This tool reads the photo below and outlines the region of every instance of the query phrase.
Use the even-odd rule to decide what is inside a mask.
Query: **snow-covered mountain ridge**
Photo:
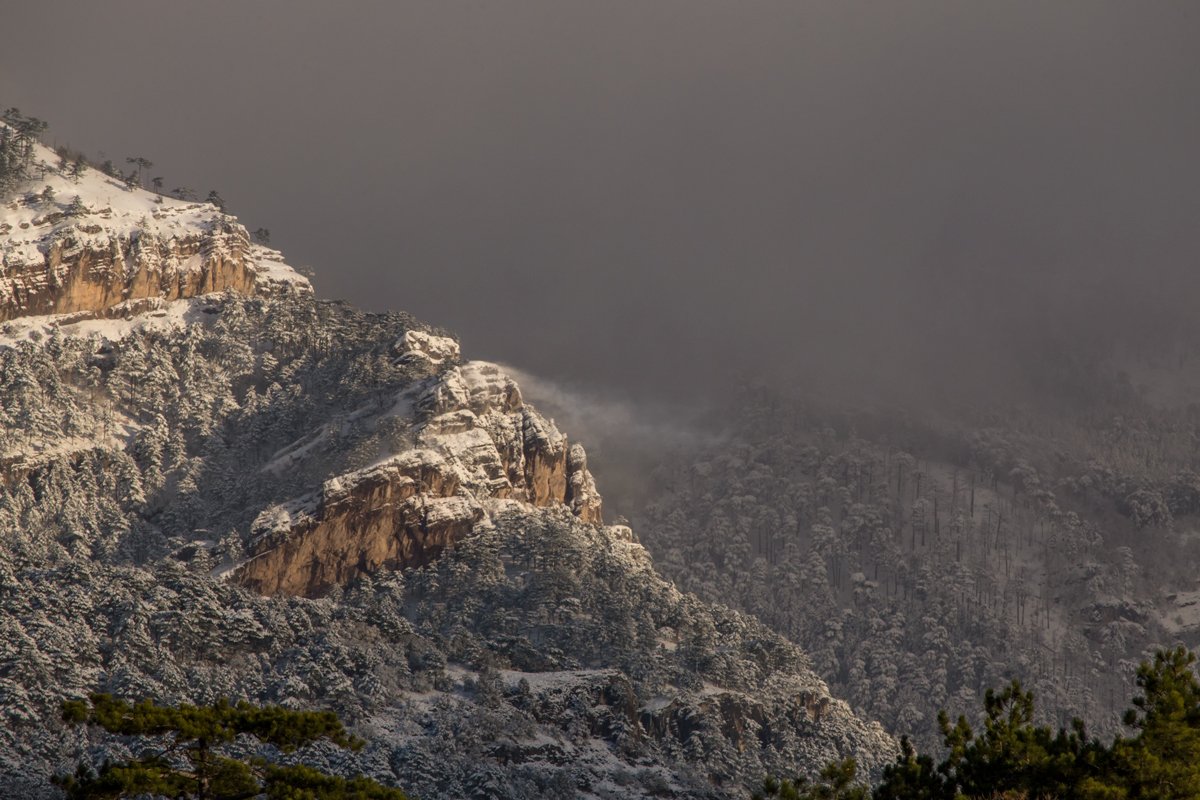
[[[61,723],[58,703],[97,690],[173,702],[234,698],[337,711],[369,744],[360,755],[305,754],[330,771],[364,772],[422,797],[742,797],[768,773],[813,772],[831,758],[852,755],[875,771],[895,752],[891,738],[832,697],[798,649],[747,617],[700,602],[662,579],[628,527],[602,524],[601,501],[582,449],[524,400],[517,384],[496,365],[463,359],[456,339],[403,313],[371,314],[318,298],[269,250],[243,245],[244,229],[214,209],[180,207],[172,229],[166,216],[94,212],[85,273],[161,290],[139,298],[98,290],[90,307],[50,316],[28,298],[81,298],[46,281],[24,283],[0,341],[0,714],[0,796],[54,797],[48,776],[140,744],[99,740]],[[47,259],[57,240],[76,235],[73,221],[27,222],[3,234],[5,277],[61,274]],[[254,281],[214,288],[208,278],[184,280],[191,297],[152,276],[236,274],[239,268]],[[178,257],[189,238],[209,236],[214,258]],[[143,241],[181,249],[159,260],[134,253]],[[232,264],[236,250],[243,267],[206,272],[206,264]],[[37,201],[23,198],[5,212],[26,213]]]
[[[32,169],[36,174],[17,195],[0,202],[0,322],[24,316],[74,314],[73,319],[125,315],[158,301],[169,301],[227,290],[248,294],[269,293],[283,284],[308,289],[308,281],[285,264],[277,252],[253,243],[244,227],[212,204],[183,201],[128,186],[93,168],[72,176],[50,149],[37,144]]]
[[[495,366],[482,362],[463,363],[455,339],[409,330],[392,348],[397,362],[449,367],[434,379],[409,387],[386,412],[367,416],[406,419],[414,428],[413,448],[387,455],[371,467],[332,477],[318,490],[263,511],[249,559],[231,573],[235,580],[265,593],[319,594],[366,571],[421,563],[470,532],[485,514],[484,501],[511,498],[542,506],[563,502],[585,521],[600,522],[600,500],[581,445],[570,445],[553,424],[523,403],[518,386]],[[110,338],[150,327],[196,324],[195,308],[205,296],[227,291],[254,297],[291,290],[312,291],[309,282],[285,264],[279,253],[252,243],[244,227],[212,204],[183,202],[129,186],[92,168],[73,176],[47,147],[36,145],[33,168],[40,174],[0,209],[0,232],[4,237],[0,293],[0,321],[10,320],[0,341],[15,341],[52,330]],[[309,442],[279,455],[284,461],[326,456],[320,431]]]

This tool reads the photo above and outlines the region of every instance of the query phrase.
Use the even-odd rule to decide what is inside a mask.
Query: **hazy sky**
[[[374,309],[401,308],[460,333],[468,354],[517,364],[531,372],[649,395],[715,391],[731,377],[762,370],[788,374],[833,362],[886,381],[936,365],[979,364],[999,343],[1047,335],[1075,336],[1191,315],[1200,287],[1200,2],[966,2],[709,2],[689,0],[498,2],[19,2],[4,0],[0,16],[0,103],[49,120],[50,138],[121,162],[127,154],[149,157],[169,187],[217,188],[248,227],[266,226],[294,265],[313,267],[319,293]]]

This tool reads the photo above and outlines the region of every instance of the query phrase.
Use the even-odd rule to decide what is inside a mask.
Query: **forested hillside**
[[[607,524],[585,449],[539,412],[502,366],[463,359],[456,337],[401,313],[369,313],[314,297],[310,284],[224,210],[220,197],[144,190],[147,158],[127,157],[128,175],[37,144],[44,124],[10,109],[0,130],[0,703],[0,796],[55,797],[54,775],[142,755],[147,736],[109,737],[65,723],[61,712],[97,692],[171,705],[239,701],[336,712],[367,745],[359,752],[313,744],[297,752],[267,751],[269,764],[307,763],[335,776],[364,775],[419,798],[744,798],[766,775],[813,776],[830,760],[879,779],[906,734],[925,752],[956,742],[934,722],[940,708],[977,719],[985,690],[1017,678],[1037,695],[1039,720],[1059,728],[1078,715],[1097,736],[1119,736],[1141,661],[1160,646],[1200,643],[1200,405],[1189,402],[1198,373],[1180,342],[1056,350],[1048,344],[1018,390],[871,407],[776,385],[739,388],[678,448],[653,446],[657,468],[638,473],[635,524]],[[1015,687],[1005,701],[1029,705]]]
[[[1077,798],[1081,800],[1113,800],[1149,798],[1192,798],[1200,794],[1200,687],[1195,670],[1196,656],[1183,647],[1157,651],[1152,660],[1142,661],[1136,674],[1137,695],[1123,718],[1129,733],[1106,741],[1090,735],[1081,719],[1056,729],[1034,722],[1035,697],[1015,680],[1001,690],[988,689],[983,699],[983,725],[977,728],[960,716],[955,722],[942,712],[937,720],[945,743],[940,758],[927,753],[918,754],[907,739],[901,741],[901,755],[885,769],[881,780],[869,787],[869,778],[860,775],[852,758],[829,763],[815,781],[804,775],[782,780],[768,776],[755,800],[773,796],[786,800],[981,800],[1000,797]]]
[[[260,513],[324,481],[413,447],[421,411],[401,399],[457,383],[456,361],[421,358],[397,343],[429,340],[430,330],[403,314],[368,314],[297,291],[267,298],[212,295],[123,319],[12,326],[0,351],[0,464],[0,624],[5,631],[0,648],[0,784],[36,797],[48,794],[50,774],[125,751],[108,751],[59,722],[58,703],[96,691],[169,703],[209,702],[221,697],[337,711],[369,745],[360,755],[317,749],[302,756],[332,774],[361,772],[420,797],[724,796],[741,794],[765,773],[813,769],[830,758],[851,754],[877,769],[893,754],[894,741],[831,698],[799,649],[745,616],[713,607],[664,583],[627,528],[586,523],[563,504],[542,508],[514,499],[479,499],[487,511],[469,537],[428,566],[379,571],[314,598],[260,596],[234,581]]]
[[[804,647],[833,690],[862,712],[929,747],[938,739],[931,723],[939,707],[973,714],[983,689],[1018,677],[1037,693],[1042,714],[1059,726],[1078,714],[1104,736],[1118,731],[1138,662],[1156,645],[1197,642],[1196,514],[1200,509],[1200,417],[1195,406],[1152,405],[1111,362],[1061,370],[1038,406],[968,406],[948,414],[937,410],[846,412],[766,389],[747,390],[710,422],[716,444],[678,460],[668,458],[655,474],[657,493],[635,522],[662,571],[685,589],[750,612]],[[1179,381],[1178,363],[1157,373]]]

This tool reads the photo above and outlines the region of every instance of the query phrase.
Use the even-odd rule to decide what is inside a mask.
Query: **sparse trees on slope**
[[[0,127],[0,197],[15,189],[29,177],[37,139],[48,128],[45,122],[34,117],[22,114],[17,108],[7,108],[0,116],[3,123]]]
[[[126,158],[126,162],[135,166],[136,168],[134,172],[135,179],[138,185],[143,185],[143,179],[144,172],[154,166],[152,162],[140,156]]]

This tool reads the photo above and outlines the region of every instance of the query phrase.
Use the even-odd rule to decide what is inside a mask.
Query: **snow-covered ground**
[[[204,229],[223,217],[219,209],[208,203],[180,200],[137,188],[129,189],[120,181],[90,167],[75,179],[60,173],[58,156],[48,147],[37,145],[34,171],[38,176],[15,196],[0,204],[0,254],[5,265],[42,261],[44,243],[55,232],[74,226],[82,237],[94,236],[106,240],[113,235],[129,237],[141,232],[153,233],[165,239]],[[66,216],[66,211],[77,195],[88,211],[78,217]],[[51,200],[44,199],[47,188],[52,194]]]
[[[86,339],[91,338],[114,341],[136,332],[159,331],[182,328],[186,325],[206,322],[210,315],[204,310],[212,305],[211,298],[199,297],[166,302],[156,297],[110,308],[111,318],[96,318],[87,313],[79,313],[23,317],[0,323],[0,346],[11,345],[24,340],[37,342],[58,332],[62,335]]]

